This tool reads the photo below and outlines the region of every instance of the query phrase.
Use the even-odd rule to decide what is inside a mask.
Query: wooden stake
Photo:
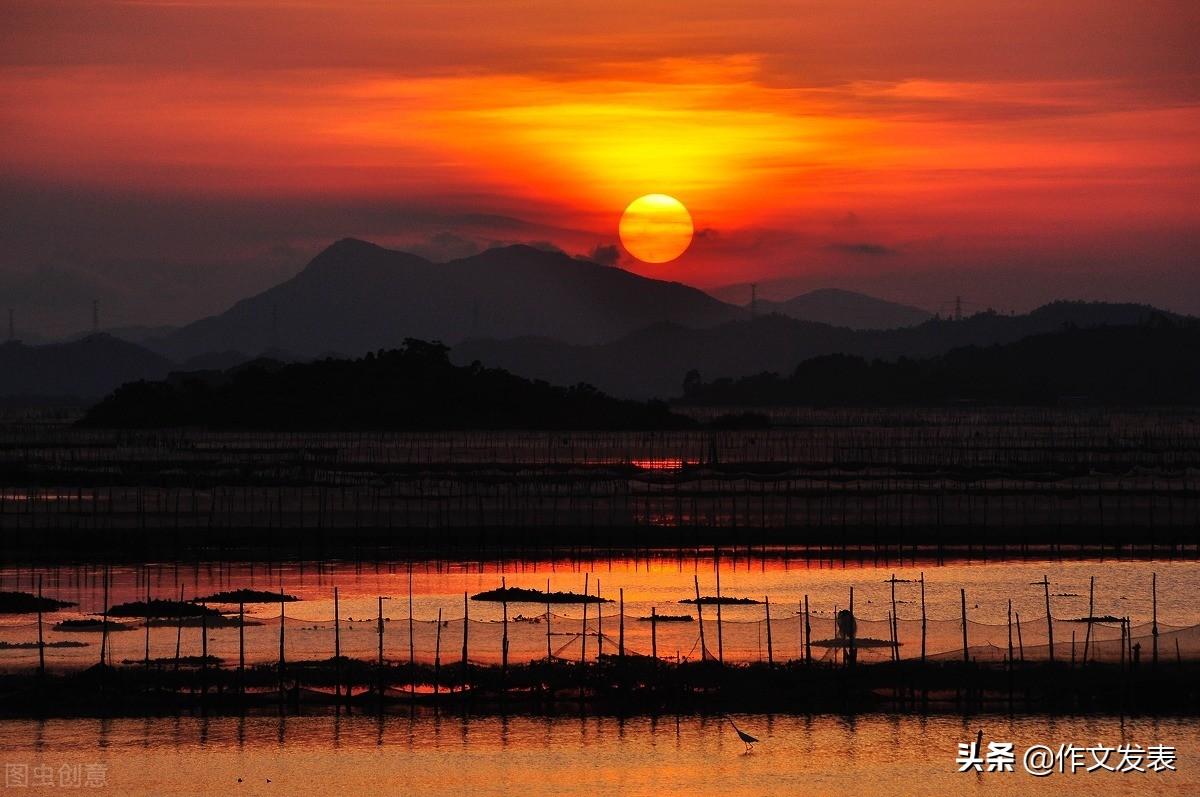
[[[547,660],[549,661],[553,658],[551,640],[551,605],[549,597],[550,593],[550,580],[548,577],[546,594],[547,598],[546,609],[546,640]]]
[[[701,597],[698,585],[698,576],[694,576],[695,591],[696,599],[696,609],[698,618],[702,661],[706,660],[707,656],[702,609]]]
[[[378,651],[377,669],[378,679],[377,689],[380,696],[382,696],[384,689],[383,679],[384,677],[384,634],[385,632],[382,601],[383,596],[377,596],[378,615],[377,619]]]

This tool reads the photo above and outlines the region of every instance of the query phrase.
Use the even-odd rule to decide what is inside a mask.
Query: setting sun
[[[685,206],[675,198],[662,194],[651,194],[640,197],[629,204],[622,215],[619,226],[619,235],[624,248],[637,259],[649,263],[665,263],[676,259],[688,249],[693,237],[693,225],[691,216]]]

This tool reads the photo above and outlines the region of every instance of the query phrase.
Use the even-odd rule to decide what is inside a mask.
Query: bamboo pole
[[[925,582],[923,570],[920,575],[921,620],[921,653],[920,651],[921,662],[924,663],[926,658],[927,624],[926,604],[925,595]]]
[[[100,651],[100,663],[103,667],[106,663],[108,631],[109,585],[109,572],[108,567],[106,564],[103,573],[103,588],[102,592],[103,598],[102,629],[102,639]]]
[[[1019,612],[1016,612],[1015,615],[1020,661],[1023,668],[1023,666],[1025,661],[1023,643],[1022,630]]]
[[[502,678],[506,677],[508,662],[509,641],[508,632],[508,625],[509,621],[507,605],[506,578],[502,576],[502,592],[503,628],[501,651],[502,655],[502,668],[501,670]]]
[[[440,607],[438,611],[437,626],[435,644],[434,680],[433,689],[435,697],[439,694],[440,670],[440,658],[441,636],[443,611]]]
[[[809,596],[805,593],[804,600],[804,623],[805,657],[806,663],[811,664],[812,659],[811,646],[811,632],[809,602]]]
[[[622,664],[624,663],[625,651],[624,613],[623,588],[619,588],[619,646],[618,655]]]
[[[549,662],[553,658],[551,638],[551,605],[549,597],[550,595],[550,579],[547,577],[547,585],[546,594],[547,598],[546,609],[546,641],[547,659]]]
[[[894,572],[890,579],[891,612],[889,622],[889,627],[890,635],[892,640],[891,655],[892,660],[896,662],[899,658],[898,647],[896,643],[898,630],[896,618],[897,614],[896,607],[896,599],[895,595],[896,577]]]
[[[245,659],[245,636],[244,601],[239,601],[239,656],[238,679],[239,693],[244,693]]]
[[[1013,666],[1013,655],[1014,651],[1013,642],[1013,619],[1012,602],[1009,598],[1008,603],[1008,666],[1011,670]]]
[[[384,663],[384,635],[385,631],[382,602],[383,596],[377,596],[377,624],[378,646],[377,675],[377,689],[380,696],[382,696],[384,687],[383,681]]]
[[[716,583],[716,602],[718,645],[718,661],[723,665],[724,661],[723,654],[723,636],[721,590],[720,581],[720,555],[718,550],[715,557]]]
[[[1053,624],[1050,600],[1048,575],[1044,575],[1043,583],[1045,596],[1046,617],[1048,634],[1048,652],[1049,662],[1053,663],[1055,659],[1053,632]]]
[[[335,699],[340,699],[341,695],[341,663],[340,640],[340,615],[339,592],[338,587],[334,586],[333,590],[334,604],[334,617],[335,625],[334,648],[335,693]]]
[[[704,625],[700,592],[698,584],[698,576],[694,576],[694,580],[696,600],[696,609],[698,618],[702,661],[707,660],[707,652],[705,640]]]
[[[42,602],[43,598],[42,585],[42,575],[39,573],[37,585],[38,605],[37,613],[38,631],[38,642],[39,660],[38,673],[39,677],[45,677],[45,646],[43,632],[43,615]]]
[[[285,667],[286,663],[285,654],[285,604],[282,577],[282,573],[280,576],[280,611],[279,646],[278,657],[279,685],[280,697],[283,698],[285,690]]]
[[[656,607],[652,607],[651,620],[652,644],[652,657],[656,663],[658,662],[657,649],[657,614]]]
[[[415,693],[415,652],[414,629],[413,606],[412,569],[411,561],[408,565],[408,592],[407,596],[408,602],[409,669],[410,681],[410,695]]]
[[[769,596],[764,596],[764,600],[766,617],[767,646],[768,662],[768,666],[773,666],[773,655],[772,634]]]
[[[1082,663],[1086,665],[1089,655],[1093,627],[1094,607],[1094,590],[1095,578],[1093,574],[1090,579],[1089,598],[1089,608],[1086,628],[1084,649],[1083,650]]]
[[[965,588],[960,588],[961,610],[962,633],[963,645],[963,659],[964,663],[969,663],[967,628],[967,620],[965,594]]]
[[[600,579],[598,577],[596,583],[597,595],[597,617],[598,629],[597,652],[597,663],[601,661],[604,637],[603,636],[602,615],[603,607],[600,586]]]
[[[585,579],[583,595],[583,612],[581,642],[581,651],[580,662],[583,663],[586,659],[587,616],[589,588],[589,573],[585,573]]]
[[[849,653],[849,665],[852,666],[857,663],[857,636],[856,619],[854,615],[854,586],[849,587],[849,605],[848,609],[850,616]]]
[[[463,638],[461,658],[464,686],[466,680],[468,668],[468,643],[469,615],[468,594],[464,590],[464,619]]]
[[[1159,653],[1159,630],[1157,620],[1157,604],[1156,573],[1152,573],[1152,666],[1156,668],[1158,663]]]
[[[181,650],[181,641],[183,622],[183,617],[181,613],[177,617],[177,636],[174,657],[174,663],[173,668],[174,672],[178,672]],[[181,583],[179,593],[179,602],[182,603],[184,594],[184,584]]]
[[[150,584],[148,566],[143,566],[143,574],[145,582],[146,609],[144,619],[144,668],[148,670],[150,665],[150,626],[149,622],[150,618],[149,614],[150,610]]]
[[[202,610],[201,617],[201,695],[206,697],[207,691],[208,642],[207,633],[207,606],[205,602],[200,605]]]

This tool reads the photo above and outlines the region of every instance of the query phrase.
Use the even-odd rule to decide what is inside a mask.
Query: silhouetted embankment
[[[513,666],[373,664],[345,658],[278,666],[221,667],[214,657],[102,667],[71,675],[0,675],[0,716],[55,716],[277,713],[344,711],[370,712],[429,709],[460,713],[493,712],[651,714],[725,711],[790,713],[825,712],[981,712],[1154,714],[1200,715],[1200,665],[1191,662],[1127,665],[1089,663],[1081,668],[1064,663],[1008,667],[956,662],[910,661],[849,667],[799,662],[729,666],[710,661],[677,664],[640,657],[610,655],[597,664],[555,660]]]

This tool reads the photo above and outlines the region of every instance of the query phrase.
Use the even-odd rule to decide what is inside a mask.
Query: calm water
[[[429,795],[691,795],[711,793],[726,795],[1130,794],[1200,794],[1200,730],[1193,721],[1102,718],[929,718],[877,716],[860,718],[736,716],[737,724],[763,740],[750,755],[728,725],[716,718],[645,719],[577,718],[327,717],[39,721],[0,722],[0,747],[5,764],[52,767],[101,764],[107,786],[80,791],[129,795],[338,795],[412,794]],[[957,773],[957,744],[971,739],[981,726],[987,740],[1013,742],[1019,755],[1030,745],[1172,745],[1178,748],[1177,772],[1155,773],[1094,772],[1033,777],[1020,769],[1010,773]],[[56,784],[46,788],[9,788],[5,794],[55,794],[71,790]]]

